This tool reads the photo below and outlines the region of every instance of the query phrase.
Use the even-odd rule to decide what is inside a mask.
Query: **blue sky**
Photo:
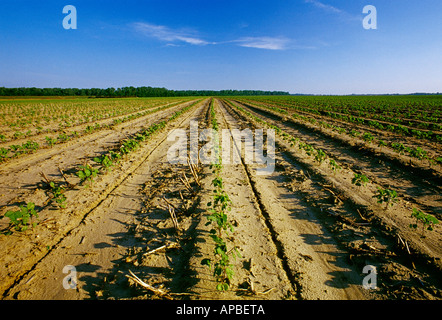
[[[281,90],[293,93],[331,94],[377,93],[442,92],[442,0],[259,0],[250,1],[234,0],[167,0],[83,1],[77,0],[49,1],[0,0],[0,87],[98,87],[149,86],[180,90],[185,89],[238,89]],[[64,5],[74,5],[77,10],[77,30],[65,30],[61,24],[65,16],[62,12]],[[367,30],[362,27],[363,9],[367,4],[377,8],[377,30]]]

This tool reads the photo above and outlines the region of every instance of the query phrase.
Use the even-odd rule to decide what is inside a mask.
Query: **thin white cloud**
[[[315,6],[326,11],[334,13],[342,13],[345,11],[342,11],[342,10],[330,5],[322,3],[322,2],[315,0],[305,0],[306,3],[311,3]]]
[[[362,20],[362,19],[361,15],[355,15],[347,12],[343,10],[328,4],[326,4],[320,1],[316,0],[304,0],[306,4],[307,3],[313,4],[316,7],[325,11],[325,12],[334,14],[338,15],[346,20],[353,21],[358,20]]]
[[[211,42],[201,39],[196,31],[182,30],[184,29],[176,30],[166,26],[153,24],[144,22],[136,22],[131,24],[130,25],[132,30],[146,37],[154,38],[167,43],[166,46],[171,47],[178,47],[184,44],[187,44],[200,46],[212,44],[210,45],[234,44],[241,47],[256,48],[256,49],[273,50],[300,49],[311,49],[315,47],[305,46],[294,45],[294,42],[290,39],[281,36],[277,37],[264,36],[260,37],[243,37],[238,39],[225,41]]]
[[[184,42],[193,45],[206,45],[210,43],[187,31],[179,30],[174,30],[168,27],[160,25],[156,25],[148,23],[141,22],[137,22],[132,24],[133,28],[138,32],[146,36],[155,38],[162,41],[171,42]]]
[[[287,49],[287,46],[290,41],[289,39],[282,37],[244,37],[232,42],[237,42],[239,46],[252,48],[272,50],[282,50]]]

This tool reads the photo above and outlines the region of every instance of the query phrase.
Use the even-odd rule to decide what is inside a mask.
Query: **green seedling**
[[[11,149],[9,149],[2,147],[0,149],[0,162],[4,160],[4,158],[5,160],[7,156],[10,150]]]
[[[228,220],[227,212],[231,210],[231,201],[228,195],[223,188],[223,181],[221,177],[222,166],[221,161],[221,155],[219,155],[220,162],[211,165],[215,178],[211,181],[214,188],[213,200],[207,204],[210,213],[207,217],[207,221],[206,225],[212,225],[213,227],[210,231],[210,236],[213,240],[215,244],[214,251],[213,251],[215,262],[208,258],[202,259],[201,264],[208,266],[211,270],[213,266],[213,275],[217,283],[216,288],[219,291],[225,291],[229,290],[231,281],[234,274],[233,266],[230,259],[242,258],[236,246],[229,250],[225,238],[228,233],[234,231],[232,224]],[[218,128],[218,124],[215,117],[215,113],[212,99],[210,108],[212,121],[212,129]]]
[[[355,137],[360,135],[361,133],[353,129],[352,129],[350,133],[350,135]]]
[[[80,178],[81,182],[88,181],[89,181],[91,187],[95,177],[97,176],[99,171],[97,168],[93,168],[91,165],[87,164],[88,165],[80,165],[79,167],[80,171],[79,169],[76,174]]]
[[[408,150],[410,154],[410,155],[414,157],[420,159],[418,160],[428,159],[428,157],[427,152],[419,147]]]
[[[10,150],[14,152],[16,152],[21,149],[22,149],[22,146],[18,145],[10,145]]]
[[[138,147],[139,143],[140,142],[134,139],[130,139],[128,140],[127,140],[121,145],[120,150],[122,154],[126,154],[130,153],[130,152]]]
[[[378,143],[378,147],[388,146],[386,145],[388,144],[384,141],[383,140],[379,140]]]
[[[38,150],[39,148],[39,144],[37,142],[31,141],[27,141],[27,142],[22,144],[22,149],[26,149],[32,151]]]
[[[391,142],[391,147],[401,154],[402,155],[403,155],[405,150],[406,150],[405,146],[401,143],[397,143],[393,142],[392,144]]]
[[[317,152],[315,156],[315,160],[321,164],[326,158],[326,154],[322,149],[318,149],[320,150],[317,150]]]
[[[64,194],[65,189],[64,188],[60,186],[55,184],[55,182],[51,181],[49,184],[51,188],[51,193],[53,194],[53,198],[60,208],[66,208],[66,203],[65,205],[66,197]]]
[[[65,142],[69,140],[69,136],[67,134],[64,133],[60,134],[57,138],[57,140],[61,142]]]
[[[379,187],[377,187],[378,190],[376,195],[373,196],[373,197],[378,199],[378,201],[377,202],[381,204],[384,203],[386,204],[385,210],[386,209],[389,207],[387,206],[393,206],[394,204],[397,200],[397,195],[396,191],[388,189],[383,189]]]
[[[410,228],[415,229],[417,229],[419,223],[423,224],[422,225],[422,237],[424,237],[424,233],[425,229],[431,231],[435,230],[433,229],[434,225],[439,223],[439,220],[433,216],[429,214],[426,214],[419,210],[415,208],[414,207],[412,212],[411,217],[416,219],[416,223],[414,224],[410,224]]]
[[[372,142],[374,138],[371,134],[372,133],[366,132],[363,135],[363,139],[368,142],[370,143]]]
[[[51,147],[55,144],[56,144],[57,140],[56,138],[51,138],[47,136],[45,138],[47,144]]]
[[[334,159],[330,159],[329,162],[330,168],[334,171],[332,172],[336,172],[336,171],[341,169],[341,168],[336,162]]]
[[[355,173],[353,178],[352,180],[352,184],[355,184],[357,186],[365,186],[369,181],[369,179],[363,174],[359,174]]]
[[[306,152],[309,156],[311,156],[315,150],[314,147],[309,144],[304,144],[304,146],[303,147]]]
[[[35,210],[35,205],[31,201],[24,206],[20,206],[20,210],[16,211],[7,211],[5,215],[7,217],[10,219],[10,224],[6,233],[6,234],[10,234],[10,228],[14,227],[18,231],[26,231],[31,224],[33,228],[36,226],[37,222],[30,223],[34,217],[38,218],[38,214]]]
[[[121,158],[121,154],[117,152],[111,151],[109,151],[109,156],[112,161],[118,160],[117,161]]]
[[[100,163],[105,170],[109,170],[110,168],[113,164],[112,159],[110,155],[103,155],[99,157],[95,157],[93,160],[98,163]]]
[[[19,131],[16,131],[13,136],[15,136],[13,137],[17,139],[24,135],[25,134]]]

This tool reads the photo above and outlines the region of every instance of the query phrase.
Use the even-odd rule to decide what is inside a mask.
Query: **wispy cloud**
[[[146,36],[155,38],[162,41],[174,43],[177,42],[182,42],[187,43],[193,45],[206,45],[211,43],[198,37],[193,33],[188,31],[182,30],[175,30],[165,26],[141,22],[136,22],[131,25],[136,31]]]
[[[343,10],[328,4],[326,4],[320,1],[316,0],[304,0],[306,4],[307,3],[313,4],[316,7],[325,11],[326,12],[339,15],[343,18],[350,20],[360,20],[362,19],[361,15],[355,15],[347,12]]]
[[[284,37],[246,37],[231,41],[238,43],[239,46],[253,48],[261,49],[276,50],[282,50],[287,49],[287,45],[289,44],[290,40]]]
[[[177,47],[183,44],[187,44],[200,46],[207,45],[212,45],[233,44],[242,47],[254,48],[258,49],[271,50],[302,49],[312,49],[312,47],[294,45],[294,41],[288,38],[281,36],[270,36],[250,37],[246,36],[234,40],[220,41],[213,42],[205,40],[198,36],[198,32],[185,29],[173,29],[166,26],[143,22],[136,22],[131,24],[130,25],[132,30],[146,37],[154,38],[167,43],[166,46],[171,47]]]
[[[315,0],[305,0],[306,3],[310,3],[319,8],[329,12],[336,13],[343,13],[344,11],[333,6],[325,4],[319,1]]]

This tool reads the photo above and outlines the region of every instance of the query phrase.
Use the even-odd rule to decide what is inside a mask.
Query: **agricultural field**
[[[231,300],[402,299],[430,300],[442,298],[442,225],[442,153],[442,97],[435,96],[239,96],[235,97],[181,97],[165,98],[0,100],[0,293],[2,299],[163,299],[172,300],[227,299]],[[272,135],[274,131],[274,168],[265,174],[258,174],[265,164],[251,161],[242,140],[235,140],[237,132],[251,132],[254,143],[263,137],[264,154],[270,162]],[[185,133],[186,155],[174,164],[169,160],[178,136],[170,137],[171,132]],[[238,161],[225,161],[224,151],[238,155]],[[212,161],[208,163],[201,159],[204,150],[209,152]],[[206,133],[220,133],[207,138]]]

